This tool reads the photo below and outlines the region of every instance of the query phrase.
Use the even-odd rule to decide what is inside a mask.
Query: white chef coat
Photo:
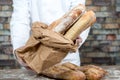
[[[85,4],[85,0],[13,0],[13,12],[10,24],[11,35],[11,39],[13,46],[13,48],[14,50],[20,47],[25,45],[26,41],[28,40],[30,36],[31,24],[32,23],[36,21],[38,21],[48,24],[48,25],[55,20],[59,18],[68,11],[72,8],[80,3],[83,4]],[[60,62],[69,62],[73,63],[77,65],[80,65],[80,59],[78,50],[74,53],[68,53],[68,55]],[[82,43],[79,44],[82,45],[86,39],[88,35],[89,31],[89,29],[86,30],[80,34],[80,36],[82,39]]]

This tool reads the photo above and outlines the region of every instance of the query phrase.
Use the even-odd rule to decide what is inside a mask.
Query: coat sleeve
[[[82,39],[82,43],[80,43],[80,46],[84,43],[87,38],[90,31],[90,28],[89,28],[84,31],[79,35]],[[72,0],[71,4],[71,8],[72,8],[77,5],[81,3],[81,4],[85,5],[86,0]]]
[[[29,1],[31,0],[13,0],[13,11],[10,23],[11,38],[11,41],[13,46],[13,50],[15,50],[15,49],[20,47],[24,45],[28,39],[30,35],[30,13],[29,9],[30,5],[29,7]]]

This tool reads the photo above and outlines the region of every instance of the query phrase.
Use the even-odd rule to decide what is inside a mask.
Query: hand
[[[75,41],[75,45],[77,45],[80,46],[78,45],[82,42],[82,38],[79,36],[78,36]]]

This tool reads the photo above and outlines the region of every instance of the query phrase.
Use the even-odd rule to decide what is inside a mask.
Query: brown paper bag
[[[32,34],[30,38],[26,44],[26,45],[22,47],[15,50],[16,55],[22,60],[33,70],[38,73],[42,73],[40,72],[58,63],[66,56],[69,51],[76,51],[74,50],[78,47],[74,45],[73,41],[72,41],[68,39],[67,39],[60,34],[53,31],[49,30],[43,26],[44,25],[38,22],[37,22],[33,24],[32,29]]]

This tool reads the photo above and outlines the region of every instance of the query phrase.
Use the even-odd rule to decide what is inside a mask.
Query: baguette
[[[85,80],[86,78],[85,74],[81,71],[77,70],[78,66],[75,65],[71,63],[64,63],[62,64],[58,64],[51,67],[47,69],[42,72],[43,74],[44,75],[52,78],[66,80]]]
[[[72,23],[76,21],[79,17],[81,15],[85,12],[85,6],[81,4],[78,5],[71,10],[67,13],[61,18],[55,21],[51,24],[50,25],[48,29],[50,29],[54,31],[59,33],[64,34],[68,28],[69,28]]]
[[[87,12],[83,14],[75,24],[65,33],[64,37],[65,37],[74,41],[82,31],[83,31],[89,27],[94,23],[95,23],[96,19],[95,14],[93,11],[87,11]]]

